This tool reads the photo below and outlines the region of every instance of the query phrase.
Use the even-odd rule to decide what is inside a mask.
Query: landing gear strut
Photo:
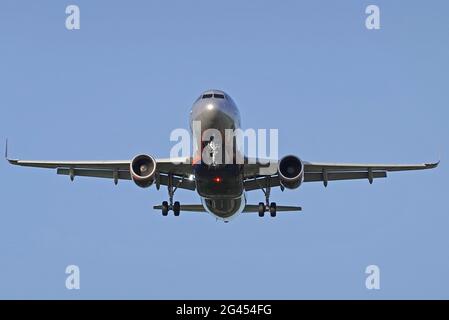
[[[167,190],[168,188],[169,201],[164,201],[163,200],[161,208],[162,207],[161,211],[163,216],[167,216],[169,211],[169,210],[173,210],[173,212],[175,216],[179,216],[180,215],[181,207],[179,202],[177,201],[173,202],[174,193],[178,188],[178,187],[182,182],[182,178],[174,188],[173,183],[173,176],[170,172],[167,177],[168,177]]]
[[[271,201],[271,205],[269,201],[271,189],[271,178],[272,177],[268,176],[265,179],[265,187],[261,186],[261,190],[262,190],[265,196],[265,203],[261,202],[259,204],[258,213],[260,217],[263,217],[265,212],[270,212],[271,217],[275,217],[276,215],[276,203]]]

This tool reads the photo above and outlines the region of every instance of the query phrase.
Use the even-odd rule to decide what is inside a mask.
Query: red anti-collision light
[[[213,180],[215,183],[219,183],[222,182],[222,178],[220,177],[214,177]]]

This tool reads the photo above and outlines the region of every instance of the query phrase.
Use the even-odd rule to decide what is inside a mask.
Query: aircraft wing
[[[304,165],[304,182],[321,181],[327,186],[327,181],[337,180],[368,179],[371,184],[374,178],[382,178],[387,177],[387,172],[431,169],[438,166],[439,162],[433,163],[411,164],[368,164],[346,163],[322,163],[306,162]]]
[[[130,169],[131,160],[118,160],[96,161],[53,161],[31,160],[8,159],[6,149],[5,155],[9,163],[20,166],[43,168],[52,169],[56,169],[57,174],[70,176],[71,180],[77,176],[113,179],[116,184],[120,180],[131,180]],[[159,185],[168,185],[168,174],[172,173],[174,184],[180,188],[191,190],[195,190],[195,182],[185,178],[189,176],[192,172],[192,166],[190,163],[190,158],[178,158],[174,159],[156,159],[157,166],[156,167],[159,174]]]
[[[432,163],[412,164],[369,164],[347,163],[330,163],[308,162],[304,162],[304,182],[314,182],[321,181],[326,187],[329,181],[363,179],[368,179],[371,184],[374,178],[383,178],[387,177],[387,172],[431,169],[437,167],[439,162]],[[257,164],[247,164],[248,168],[245,172],[245,188],[247,191],[259,189],[265,186],[266,180],[266,176],[258,175],[257,172],[258,167]],[[281,186],[278,174],[273,172],[270,176],[270,187]]]

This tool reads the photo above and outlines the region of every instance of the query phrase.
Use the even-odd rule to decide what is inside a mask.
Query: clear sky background
[[[279,204],[304,206],[301,214],[279,214],[276,219],[245,214],[226,225],[205,214],[181,213],[181,217],[163,217],[151,207],[168,198],[165,189],[141,189],[127,180],[116,186],[109,180],[76,178],[74,183],[52,170],[13,167],[0,161],[0,298],[153,298],[157,299],[272,298],[355,298],[360,299],[399,298],[449,298],[449,212],[448,207],[449,29],[447,1],[105,1],[0,1],[0,137],[9,138],[12,158],[76,160],[128,159],[141,152],[166,158],[173,144],[168,137],[173,128],[188,128],[189,107],[201,92],[210,88],[223,89],[233,97],[240,109],[244,128],[279,128],[281,155],[293,153],[308,161],[373,162],[409,163],[442,160],[438,170],[392,174],[369,185],[368,181],[333,182],[325,189],[321,183],[305,184],[295,191],[274,191],[271,199]],[[65,6],[77,3],[81,11],[81,30],[68,32],[65,27]],[[381,30],[372,31],[365,29],[365,7],[371,3],[381,6]],[[81,290],[65,289],[65,267],[73,263],[81,268]],[[365,267],[372,264],[381,267],[381,290],[365,289]],[[182,190],[175,195],[181,203],[200,203],[197,194]],[[250,204],[263,200],[263,193],[259,191],[249,193]]]

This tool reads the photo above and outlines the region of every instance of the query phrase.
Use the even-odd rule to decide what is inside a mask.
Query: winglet
[[[5,150],[5,159],[11,164],[17,164],[18,162],[18,160],[14,160],[9,158],[8,151],[8,139],[6,139]]]
[[[438,162],[430,163],[425,163],[426,169],[432,169],[438,167],[438,166],[440,162],[440,160],[436,161]]]

